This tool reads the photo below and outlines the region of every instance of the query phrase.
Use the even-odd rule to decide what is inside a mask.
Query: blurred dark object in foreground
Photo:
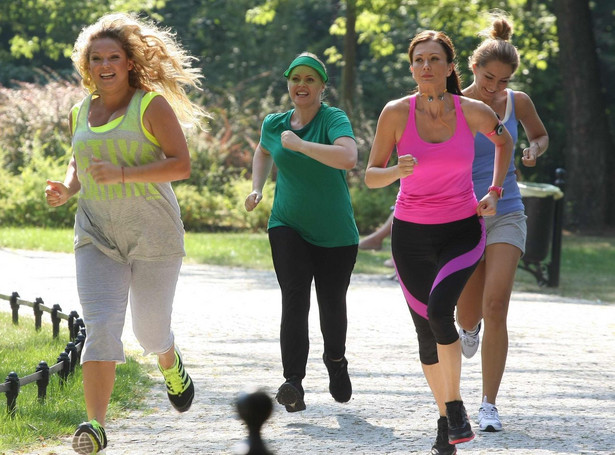
[[[261,390],[250,393],[242,393],[236,401],[236,408],[241,419],[247,424],[249,431],[248,439],[239,445],[235,453],[238,455],[274,455],[266,447],[261,436],[261,430],[262,426],[272,413],[273,405],[272,401],[268,394]]]

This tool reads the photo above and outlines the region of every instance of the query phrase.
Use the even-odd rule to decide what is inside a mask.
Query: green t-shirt
[[[354,137],[351,125],[345,113],[341,110],[322,103],[319,111],[313,120],[300,130],[292,130],[290,120],[294,110],[283,113],[270,114],[264,120],[261,133],[261,146],[270,153],[278,170],[275,191],[274,201],[268,227],[287,226],[297,231],[307,242],[324,247],[337,247],[357,244],[359,239],[346,178],[346,171],[328,166],[301,153],[283,148],[281,142],[281,133],[286,130],[291,130],[305,141],[330,145],[339,137]]]

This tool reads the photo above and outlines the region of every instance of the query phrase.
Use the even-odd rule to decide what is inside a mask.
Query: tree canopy
[[[512,88],[524,91],[530,95],[550,134],[551,146],[535,169],[521,168],[525,179],[546,182],[553,181],[555,170],[572,162],[570,153],[582,153],[567,148],[569,122],[563,114],[568,108],[568,94],[562,90],[563,76],[558,25],[566,22],[560,16],[573,13],[562,7],[568,0],[474,0],[466,2],[455,0],[175,0],[0,0],[0,84],[10,86],[13,81],[38,81],[50,72],[65,75],[73,74],[69,54],[80,29],[108,11],[134,11],[146,14],[176,31],[183,45],[198,58],[206,78],[202,101],[207,107],[225,105],[225,122],[244,121],[230,117],[235,112],[247,111],[256,124],[246,129],[246,135],[255,136],[267,105],[283,104],[287,94],[282,72],[295,55],[306,50],[325,58],[330,76],[327,99],[331,104],[343,106],[352,117],[354,127],[363,141],[360,145],[363,157],[368,153],[374,124],[386,101],[411,92],[415,85],[408,69],[407,47],[412,36],[424,29],[444,30],[452,39],[458,51],[458,67],[464,87],[473,80],[467,61],[471,52],[481,40],[477,33],[489,25],[489,13],[500,8],[508,13],[514,24],[513,44],[520,50],[521,64],[510,84]],[[611,148],[615,129],[615,93],[605,90],[609,82],[615,79],[615,35],[613,31],[614,5],[585,0],[578,3],[590,10],[588,29],[593,38],[599,76],[595,86],[584,88],[596,91],[604,103],[603,113],[609,133]],[[615,155],[612,149],[602,151],[604,179],[615,174]],[[598,223],[615,223],[615,203],[607,201],[606,215],[599,218]],[[253,144],[259,137],[250,137],[244,143]],[[518,147],[525,146],[521,136]],[[582,204],[582,200],[573,199],[575,204]]]

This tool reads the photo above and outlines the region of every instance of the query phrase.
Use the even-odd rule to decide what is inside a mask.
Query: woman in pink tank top
[[[484,224],[481,217],[494,215],[512,152],[512,139],[493,111],[482,102],[461,97],[460,82],[455,70],[455,50],[450,40],[443,32],[425,31],[414,37],[408,50],[411,72],[418,85],[417,93],[387,103],[380,116],[366,171],[365,182],[371,188],[380,188],[400,180],[391,237],[392,252],[398,278],[417,331],[422,369],[439,408],[437,437],[431,451],[431,455],[456,454],[455,444],[470,441],[474,436],[460,393],[461,350],[458,333],[454,321],[455,304],[465,284],[484,252],[485,238]],[[472,163],[474,155],[474,136],[480,131],[496,145],[496,155],[493,181],[488,193],[478,202],[474,195],[472,180]],[[397,165],[387,166],[394,148],[398,154]]]

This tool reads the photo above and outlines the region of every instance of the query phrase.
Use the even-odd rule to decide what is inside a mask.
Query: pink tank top
[[[398,156],[410,154],[416,158],[419,164],[414,167],[414,172],[401,180],[394,213],[395,217],[404,221],[422,224],[442,224],[464,219],[476,214],[477,200],[473,190],[472,175],[472,166],[474,155],[474,137],[465,119],[458,96],[453,95],[456,115],[456,128],[452,138],[440,143],[429,143],[420,138],[417,130],[415,117],[416,95],[409,97],[409,114],[406,127],[397,146]]]

